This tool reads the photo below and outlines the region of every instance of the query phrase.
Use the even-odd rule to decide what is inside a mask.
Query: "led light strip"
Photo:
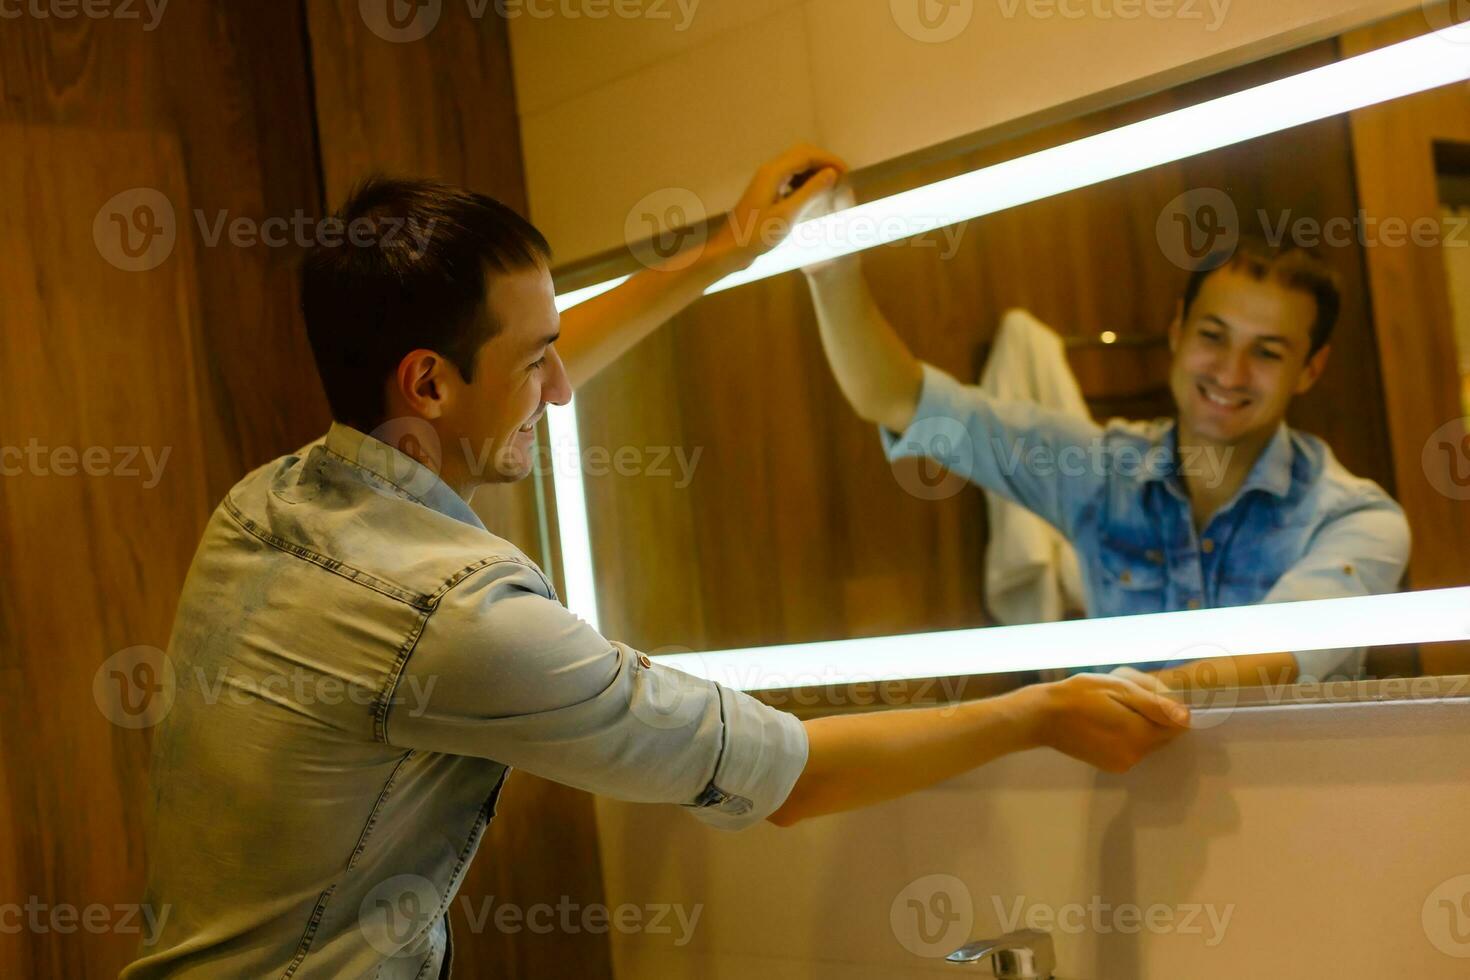
[[[548,431],[552,451],[554,492],[561,549],[567,608],[600,632],[585,490],[582,477],[580,441],[574,403],[570,402],[565,406],[550,406],[547,413]]]
[[[658,662],[738,690],[765,690],[1055,668],[1084,667],[1210,657],[1465,640],[1470,639],[1470,587],[1461,588],[1026,625],[891,636],[655,657]]]
[[[921,187],[800,224],[786,240],[744,270],[718,281],[706,293],[713,293],[1069,191],[1321,119],[1470,78],[1470,26],[1468,22],[1306,72]],[[563,310],[617,286],[627,277],[580,289],[557,299]]]
[[[706,293],[713,293],[863,250],[1317,120],[1470,78],[1470,23],[1465,23],[1273,82],[865,204],[798,225],[788,239],[745,269],[714,284]],[[568,607],[594,626],[598,623],[590,541],[579,465],[571,473],[557,473],[555,479]],[[549,422],[558,451],[580,464],[580,444],[573,404],[549,409]],[[912,636],[843,642],[869,644],[902,662],[921,637]],[[562,311],[622,284],[626,276],[557,296],[557,308]],[[1059,666],[1060,662],[1033,649],[1025,666],[996,667],[987,652],[985,669],[1010,670]],[[1136,653],[1121,657],[1107,656],[1095,663],[1144,662]],[[940,676],[933,674],[899,672],[906,677]],[[1363,646],[1361,640],[1333,646]],[[1408,638],[1381,642],[1424,642]],[[1273,645],[1274,650],[1303,648]]]

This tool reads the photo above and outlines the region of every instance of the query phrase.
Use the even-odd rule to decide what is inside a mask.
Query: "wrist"
[[[1007,708],[1013,724],[1016,739],[1021,749],[1045,748],[1052,746],[1056,713],[1055,684],[1033,684],[1001,696],[1001,700],[1009,701]]]
[[[734,228],[732,216],[728,215],[710,237],[697,265],[701,265],[719,278],[747,269],[764,251],[747,241],[741,241]]]

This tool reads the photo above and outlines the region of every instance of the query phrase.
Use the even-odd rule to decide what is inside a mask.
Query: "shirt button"
[[[1123,570],[1120,575],[1120,581],[1124,584],[1129,584],[1132,580],[1131,572],[1127,570]]]
[[[1190,599],[1187,604],[1187,607],[1191,610],[1197,610],[1201,608],[1201,603],[1199,599]]]
[[[651,660],[645,654],[639,653],[637,657],[639,664],[646,669],[651,668]]]
[[[1201,541],[1201,547],[1205,554],[1209,554],[1213,552],[1215,547],[1214,539],[1206,538]]]
[[[1351,564],[1343,566],[1343,571],[1344,575],[1349,576],[1354,575],[1355,569]]]
[[[1155,564],[1162,564],[1164,555],[1160,550],[1155,549],[1151,549],[1146,552],[1147,560]]]

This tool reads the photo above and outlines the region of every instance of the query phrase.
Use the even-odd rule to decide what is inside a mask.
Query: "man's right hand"
[[[1150,753],[1189,729],[1189,708],[1162,693],[1119,675],[1079,674],[1059,682],[1034,686],[1017,692],[1033,715],[1035,744],[1050,747],[1110,773],[1125,773]]]

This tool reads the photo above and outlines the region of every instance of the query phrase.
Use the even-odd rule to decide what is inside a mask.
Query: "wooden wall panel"
[[[702,453],[694,481],[680,493],[638,476],[588,476],[589,509],[602,617],[632,644],[710,649],[987,625],[983,601],[984,501],[973,486],[942,500],[921,499],[903,489],[916,464],[886,465],[873,428],[860,422],[842,399],[821,351],[808,291],[797,273],[705,298],[626,359],[586,388],[577,401],[585,446],[641,445],[648,431]],[[1356,212],[1347,121],[1334,119],[985,217],[964,225],[952,256],[941,235],[864,253],[864,270],[879,303],[916,353],[966,381],[977,379],[1002,312],[1023,306],[1064,334],[1094,337],[1103,330],[1157,340],[1153,346],[1074,350],[1071,358],[1096,415],[1169,413],[1165,333],[1188,274],[1167,259],[1156,238],[1155,223],[1169,201],[1187,190],[1215,186],[1232,197],[1244,227],[1258,225],[1256,210],[1322,219]],[[1394,478],[1360,247],[1323,250],[1344,281],[1345,302],[1328,377],[1293,409],[1292,423],[1327,438],[1348,467],[1393,489]],[[874,178],[855,175],[861,198],[871,199],[1335,60],[1335,45],[1326,43],[957,157]],[[667,515],[666,533],[651,533],[632,549],[617,521],[627,512]]]
[[[443,4],[441,18],[426,35],[413,40],[387,40],[367,23],[360,0],[312,0],[307,5],[322,167],[328,200],[335,209],[358,181],[373,171],[442,178],[488,194],[525,214],[526,196],[505,22],[487,4],[485,17],[474,19],[465,4]],[[502,804],[460,892],[469,903],[557,904],[563,897],[582,906],[602,902],[602,884],[593,803],[587,794],[516,772],[509,778]],[[476,931],[457,902],[454,921],[457,974],[465,976],[541,977],[548,976],[611,977],[608,936],[589,933],[498,933],[492,924]],[[517,485],[481,488],[473,504],[490,529],[513,542],[555,576],[554,556],[541,552],[535,483],[525,480]]]
[[[1368,249],[1367,269],[1371,284],[1400,497],[1416,533],[1412,581],[1416,589],[1462,585],[1470,580],[1470,504],[1449,477],[1450,456],[1436,452],[1438,443],[1457,447],[1468,434],[1457,369],[1458,362],[1442,244],[1383,246]],[[1361,203],[1368,215],[1411,222],[1426,218],[1438,221],[1439,207],[1433,144],[1441,140],[1470,146],[1470,89],[1458,83],[1352,113],[1351,126]],[[1359,53],[1425,33],[1424,16],[1413,14],[1347,34],[1342,41],[1344,55]],[[1422,655],[1426,672],[1470,673],[1470,644],[1427,646]],[[1447,240],[1462,248],[1464,234]]]
[[[259,218],[318,207],[300,12],[292,3],[253,7],[172,4],[151,31],[140,20],[18,17],[0,28],[0,270],[0,446],[100,448],[107,459],[89,475],[62,475],[63,456],[0,478],[0,741],[5,753],[0,831],[0,903],[25,902],[30,895],[53,907],[137,904],[143,892],[148,730],[115,726],[94,701],[93,683],[112,654],[134,646],[166,647],[176,598],[205,519],[226,489],[248,470],[315,437],[328,418],[296,316],[290,257],[278,251],[206,245],[192,212]],[[28,929],[0,941],[0,974],[9,977],[114,977],[140,940],[137,932]],[[176,242],[156,269],[124,272],[111,214],[132,217],[132,205],[106,207],[115,194],[151,187],[174,211]],[[134,446],[166,459],[155,481],[138,457],[126,462]]]

